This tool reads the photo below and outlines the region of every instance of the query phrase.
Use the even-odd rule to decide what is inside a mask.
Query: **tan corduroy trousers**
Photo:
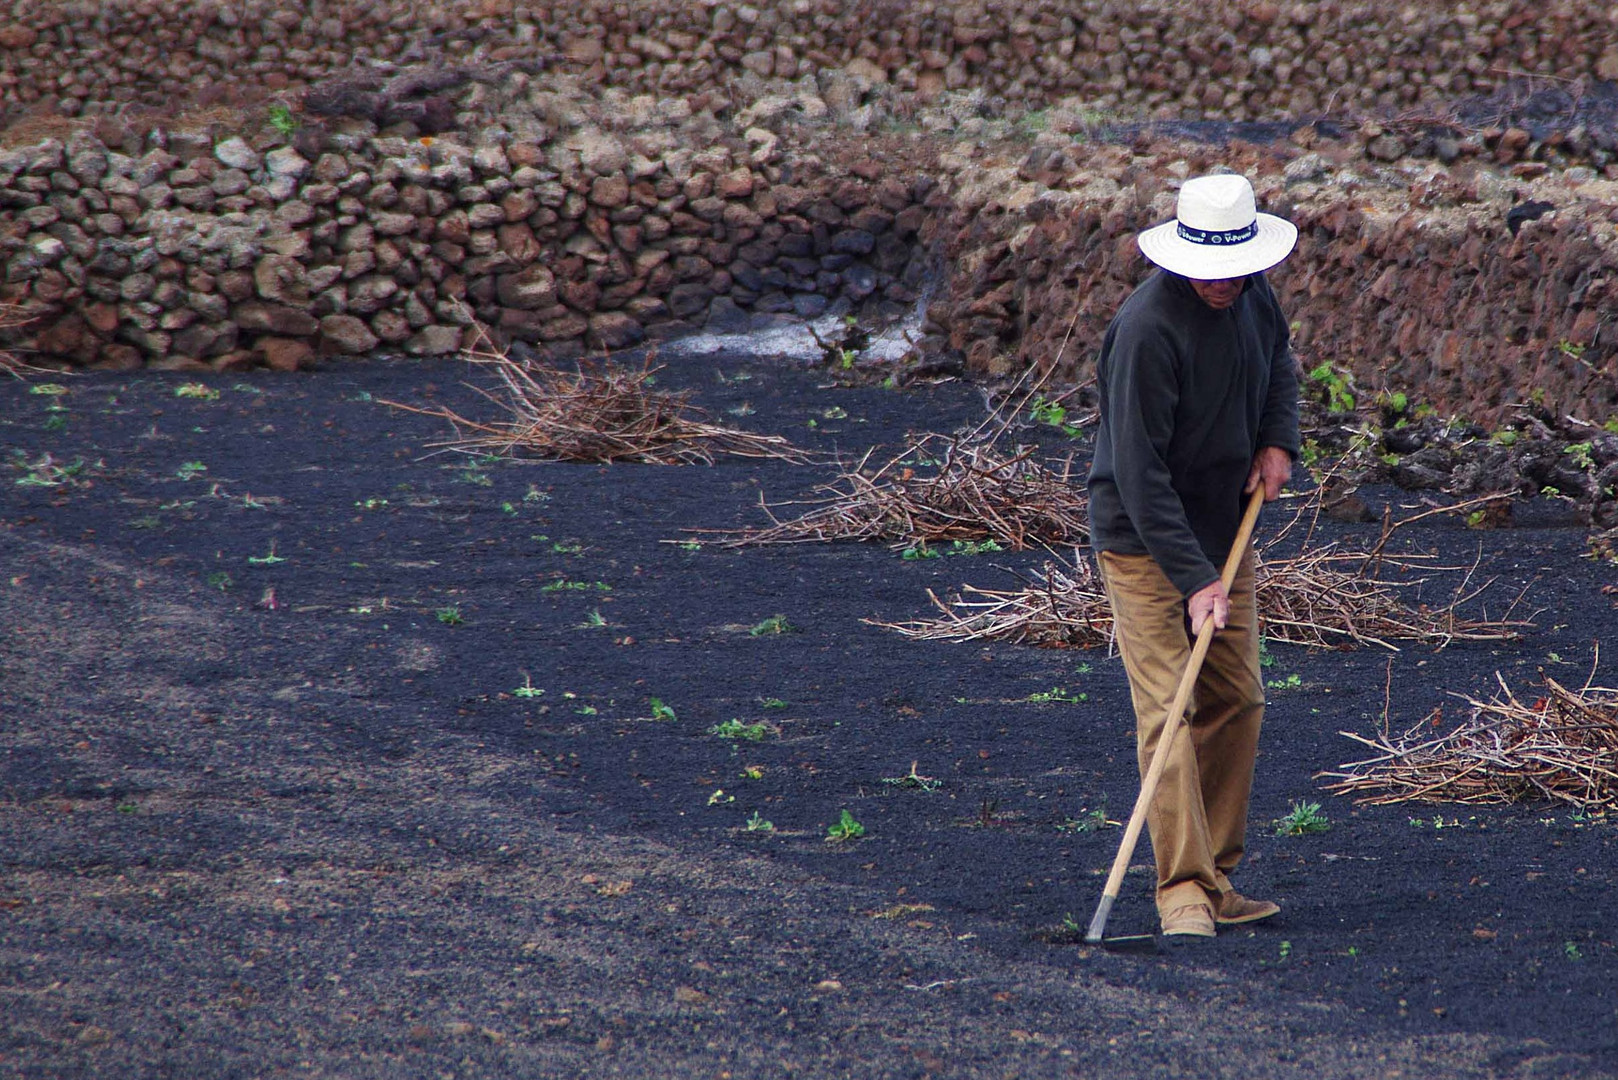
[[[1176,741],[1147,816],[1158,876],[1156,899],[1160,916],[1186,904],[1210,903],[1217,913],[1220,895],[1231,888],[1228,876],[1242,859],[1255,758],[1264,709],[1251,546],[1243,556],[1231,593],[1227,628],[1215,633],[1189,703],[1190,739],[1183,732]],[[1144,776],[1164,729],[1166,716],[1193,649],[1182,597],[1150,556],[1100,552],[1097,559],[1115,619],[1115,635],[1128,677],[1136,719],[1138,766]]]

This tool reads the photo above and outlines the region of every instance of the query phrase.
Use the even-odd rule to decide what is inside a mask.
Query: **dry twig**
[[[555,370],[515,360],[484,337],[467,355],[469,362],[491,368],[500,382],[500,390],[473,389],[508,413],[505,419],[475,422],[446,408],[428,409],[387,401],[388,406],[448,420],[456,430],[457,438],[433,445],[468,453],[531,457],[544,460],[601,463],[711,464],[716,454],[801,460],[806,456],[785,439],[709,424],[699,410],[687,405],[688,394],[655,390],[650,356],[638,372],[603,364],[599,369]]]
[[[1032,460],[1032,448],[1005,455],[991,445],[929,433],[878,469],[868,473],[865,459],[842,474],[834,483],[819,487],[826,496],[807,502],[813,508],[788,521],[777,517],[774,511],[789,504],[763,505],[774,524],[764,529],[744,530],[727,541],[728,546],[822,542],[837,540],[884,540],[901,546],[990,539],[1015,551],[1038,545],[1075,544],[1088,537],[1087,497],[1066,473],[1057,473]]]
[[[0,303],[0,331],[22,326],[33,320],[36,316],[20,305],[8,303]],[[26,363],[13,353],[4,349],[0,349],[0,371],[20,378],[24,372],[37,373],[45,370]]]
[[[1397,738],[1385,729],[1374,738],[1340,732],[1374,751],[1374,756],[1318,775],[1335,780],[1326,789],[1373,805],[1406,802],[1483,804],[1542,799],[1570,804],[1583,810],[1618,811],[1618,690],[1589,687],[1573,692],[1547,676],[1542,682],[1542,694],[1531,701],[1520,700],[1497,672],[1500,692],[1489,702],[1465,696],[1472,714],[1446,734],[1434,734],[1444,723],[1442,706]]]

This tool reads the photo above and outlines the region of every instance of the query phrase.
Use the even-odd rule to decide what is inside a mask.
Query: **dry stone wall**
[[[523,0],[319,0],[293,6],[268,0],[12,0],[10,21],[0,29],[0,103],[27,107],[48,100],[70,116],[138,105],[161,107],[206,85],[292,92],[360,64],[476,54],[494,62],[538,58],[569,74],[664,96],[725,93],[739,75],[789,79],[840,68],[923,97],[975,87],[1017,102],[1079,96],[1099,108],[1160,116],[1233,120],[1409,108],[1422,101],[1489,92],[1513,71],[1567,80],[1618,79],[1618,49],[1612,5],[1563,0],[1438,0],[1424,4],[1342,0],[1006,0],[711,0],[676,4],[638,0],[584,0],[566,4]]]
[[[1614,259],[1618,126],[1607,112],[1559,111],[1545,130],[1519,117],[1444,126],[1444,103],[1461,94],[1524,92],[1552,109],[1618,100],[1618,9],[1580,3],[1166,2],[855,2],[527,4],[519,0],[268,3],[251,0],[21,0],[0,32],[0,299],[33,317],[0,344],[69,363],[126,367],[301,367],[318,357],[386,350],[442,356],[466,347],[476,322],[560,359],[707,328],[731,330],[845,309],[888,317],[930,297],[919,354],[955,357],[991,378],[1037,363],[1082,381],[1106,320],[1144,271],[1133,234],[1168,217],[1180,177],[1228,166],[1253,176],[1267,207],[1300,223],[1299,251],[1276,275],[1304,360],[1490,423],[1528,396],[1600,424],[1618,411],[1618,260]],[[1091,142],[1098,123],[1133,117],[1234,120],[1305,116],[1318,110],[1337,119],[1296,129],[1293,144],[1209,149],[1144,135],[1121,147]]]
[[[618,133],[592,122],[588,97],[546,91],[547,107],[570,116],[521,138],[502,126],[476,138],[334,133],[308,154],[267,128],[255,140],[200,131],[169,133],[138,157],[108,147],[87,130],[0,152],[0,241],[7,253],[0,299],[34,314],[22,346],[91,366],[188,368],[263,365],[292,370],[323,354],[359,354],[383,347],[421,356],[452,353],[472,343],[474,320],[553,359],[566,359],[702,329],[744,330],[773,316],[818,317],[832,307],[895,310],[915,305],[924,258],[916,243],[932,181],[864,161],[834,175],[807,158],[785,170],[770,163],[778,151],[717,130],[709,116],[692,120],[685,112]]]

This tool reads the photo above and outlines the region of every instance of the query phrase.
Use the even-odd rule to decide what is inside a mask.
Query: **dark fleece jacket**
[[[1243,487],[1257,451],[1266,445],[1280,448],[1296,459],[1299,449],[1298,378],[1286,320],[1264,275],[1251,275],[1235,305],[1221,312],[1206,305],[1183,277],[1158,269],[1126,300],[1106,332],[1096,364],[1101,420],[1088,484],[1093,547],[1099,551],[1150,555],[1185,597],[1214,582],[1236,536],[1243,510]]]

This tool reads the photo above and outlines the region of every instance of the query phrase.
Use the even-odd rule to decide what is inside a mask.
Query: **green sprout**
[[[1267,680],[1265,683],[1266,689],[1277,690],[1299,689],[1302,684],[1301,678],[1297,673],[1292,673],[1283,678]]]
[[[934,777],[918,774],[918,762],[913,761],[909,773],[899,776],[882,778],[882,783],[893,787],[931,792],[938,789],[942,785],[942,781]]]
[[[597,608],[585,616],[585,621],[582,625],[586,628],[604,628],[610,625],[607,620]]]
[[[273,565],[287,561],[285,558],[277,555],[275,542],[271,540],[267,555],[247,557],[247,562],[251,565]]]
[[[734,803],[735,799],[734,796],[727,795],[723,789],[716,789],[709,797],[707,801],[708,806],[724,805]]]
[[[658,721],[675,722],[677,718],[675,710],[657,697],[651,697],[650,702],[650,707],[652,718]]]
[[[1584,957],[1582,951],[1577,943],[1573,941],[1565,941],[1563,947],[1563,952],[1566,959],[1572,962],[1577,962],[1582,961]]]
[[[760,707],[767,709],[784,709],[788,706],[788,702],[782,699],[775,697],[765,697],[759,699]]]
[[[1023,700],[1030,703],[1046,704],[1057,703],[1077,704],[1088,700],[1087,693],[1072,694],[1064,688],[1054,686],[1051,690],[1031,693]]]
[[[298,130],[299,124],[288,105],[278,102],[270,105],[267,110],[267,121],[272,128],[283,137],[289,137]]]
[[[942,553],[935,549],[931,548],[924,541],[918,545],[907,547],[901,553],[901,559],[908,561],[912,561],[941,558]]]
[[[532,685],[531,678],[528,673],[524,672],[524,681],[523,685],[513,690],[514,696],[521,698],[534,698],[542,696],[546,692],[541,688],[537,688]]]
[[[439,623],[449,626],[456,626],[464,624],[464,620],[458,605],[448,605],[435,610],[434,615]]]
[[[183,481],[189,481],[207,472],[207,466],[199,461],[189,461],[181,464],[176,471],[177,478]]]
[[[551,593],[567,591],[599,591],[604,592],[611,591],[611,587],[605,583],[597,581],[593,582],[577,581],[565,579],[560,579],[542,586],[540,590],[543,593]]]
[[[206,580],[209,587],[216,588],[223,593],[232,586],[232,578],[228,572],[221,570],[209,574]]]
[[[1331,412],[1338,413],[1353,412],[1356,402],[1349,375],[1339,372],[1328,362],[1319,365],[1308,373],[1308,380],[1313,387],[1315,398]]]
[[[174,392],[176,397],[211,401],[220,398],[220,391],[199,382],[187,382],[176,388]]]
[[[770,733],[770,726],[762,722],[747,723],[739,719],[733,718],[715,725],[709,729],[709,734],[725,739],[756,742],[764,740]]]
[[[745,827],[748,832],[773,832],[775,827],[771,821],[762,818],[760,813],[756,809],[747,820]]]
[[[1068,421],[1066,408],[1058,400],[1046,398],[1041,394],[1035,398],[1029,408],[1030,418],[1036,422],[1057,428],[1070,437],[1077,437],[1081,432],[1080,427]]]
[[[863,837],[866,832],[865,827],[857,821],[849,810],[842,809],[839,821],[828,827],[826,842],[845,842]]]
[[[797,628],[789,623],[784,615],[776,614],[764,619],[749,629],[748,633],[753,637],[771,636],[794,632]]]
[[[1275,836],[1298,836],[1329,831],[1331,827],[1329,820],[1321,811],[1321,807],[1319,803],[1294,800],[1288,813],[1275,821]]]

